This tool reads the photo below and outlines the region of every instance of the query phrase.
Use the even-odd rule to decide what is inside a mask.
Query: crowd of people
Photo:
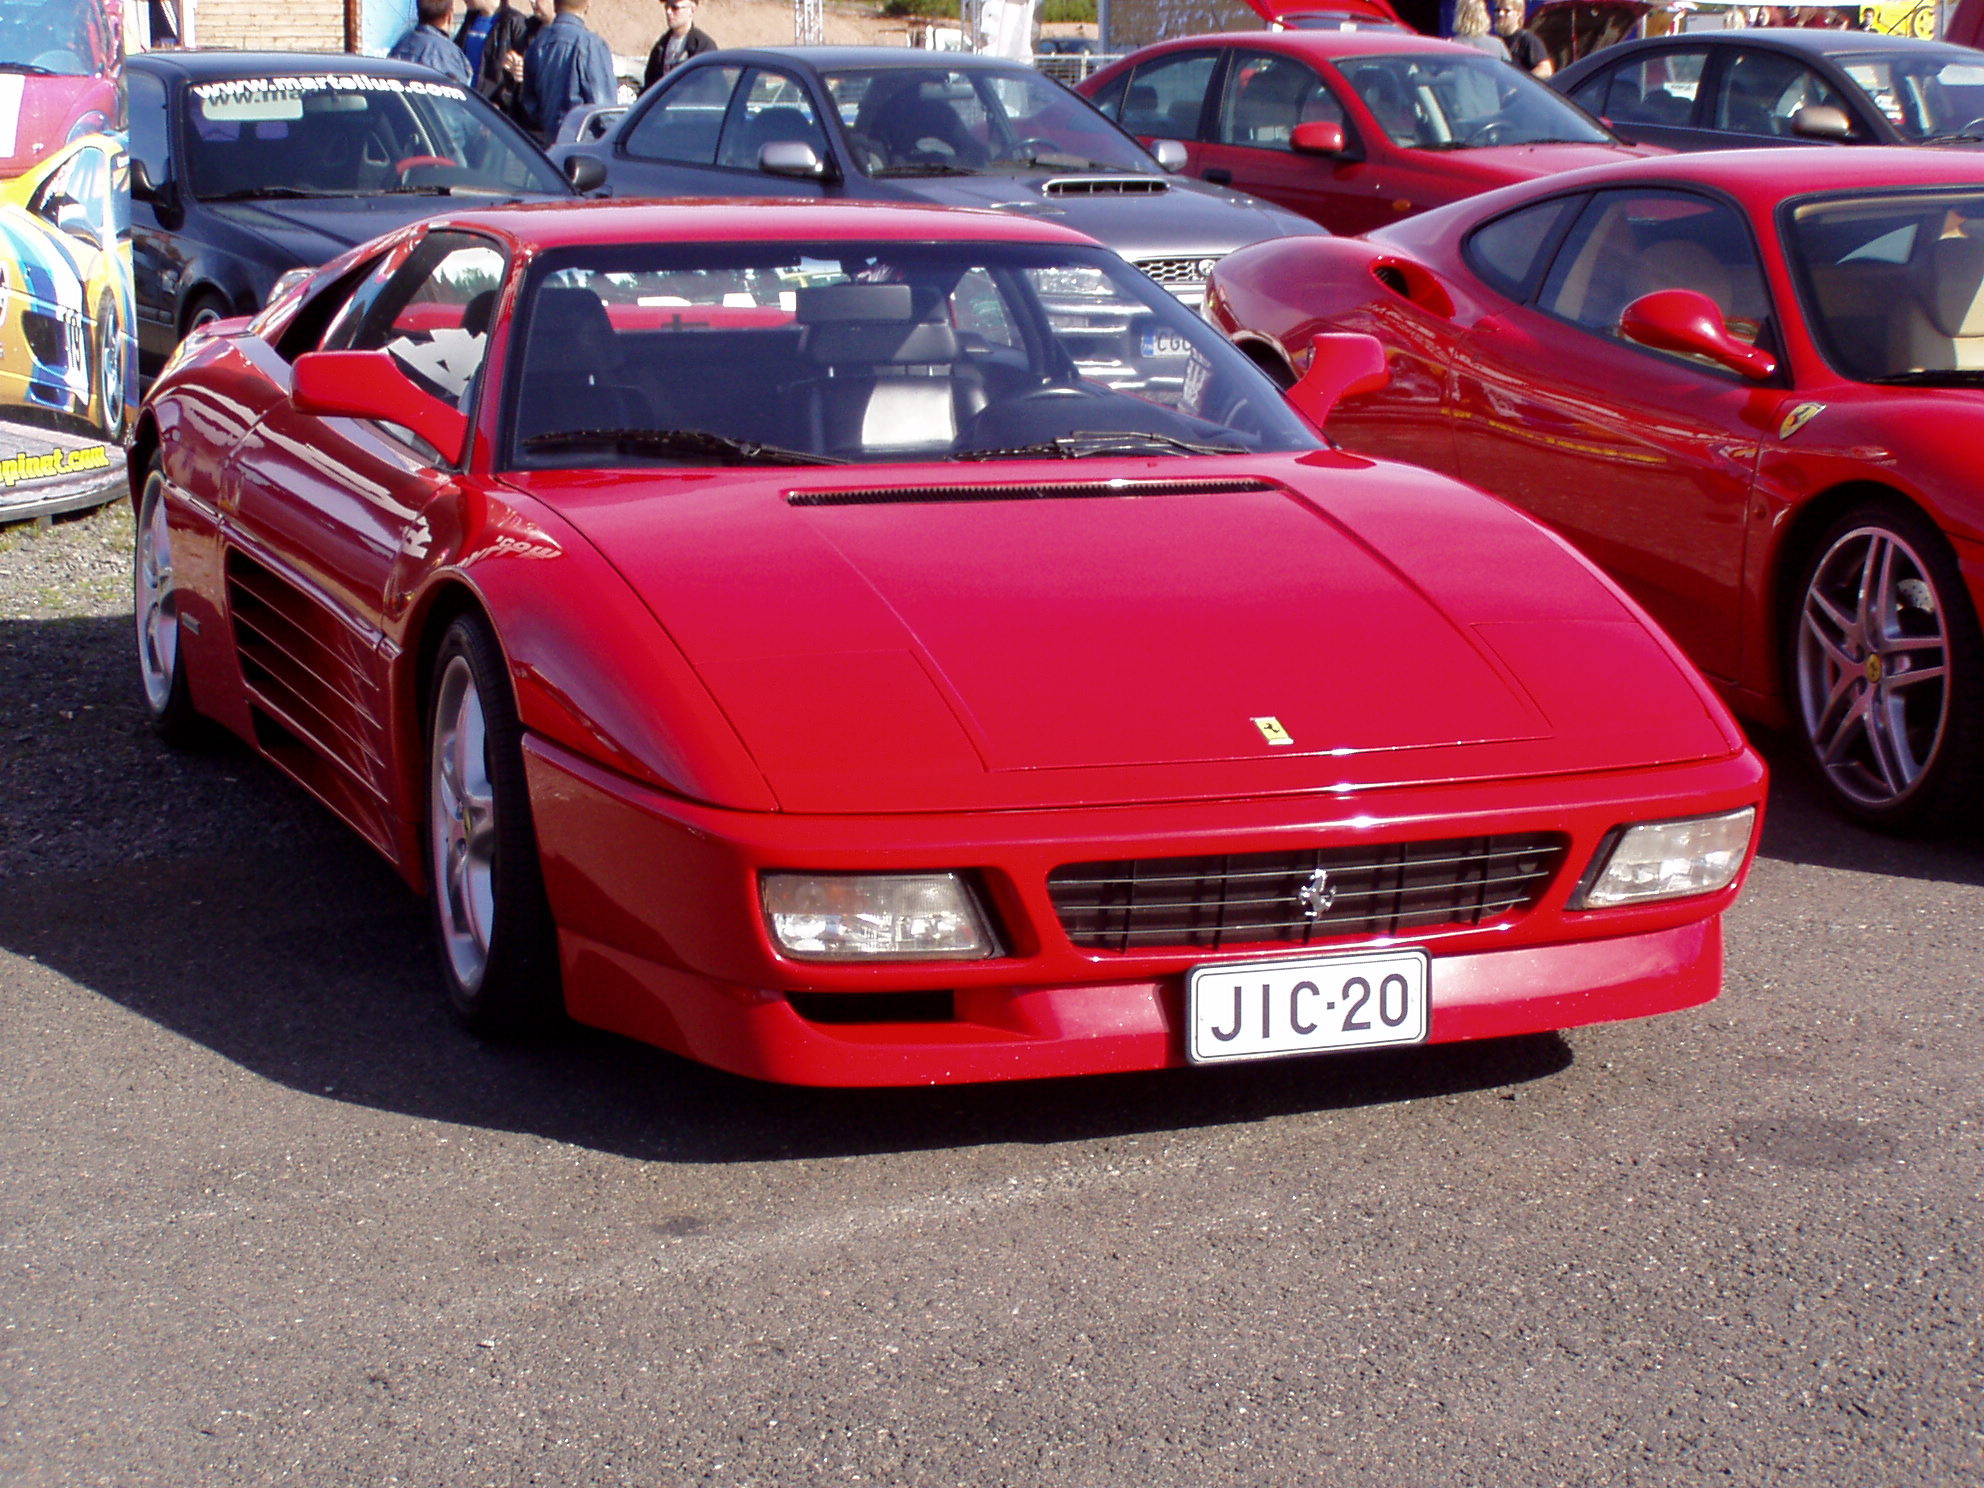
[[[457,0],[417,0],[417,24],[392,47],[390,56],[424,65],[478,92],[543,142],[551,141],[569,110],[618,101],[619,87],[609,46],[585,21],[590,0],[467,0],[467,14],[456,24]],[[695,24],[698,0],[661,0],[666,23],[648,58],[642,87],[649,87],[679,63],[717,46],[717,42]]]

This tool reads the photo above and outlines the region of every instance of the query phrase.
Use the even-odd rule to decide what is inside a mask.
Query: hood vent
[[[1264,493],[1279,489],[1274,484],[1258,479],[1244,478],[1181,480],[1126,480],[958,486],[896,487],[868,489],[798,491],[786,493],[787,504],[797,507],[824,507],[1083,499]]]
[[[1070,177],[1048,179],[1041,187],[1042,194],[1050,197],[1141,196],[1164,194],[1170,189],[1170,183],[1163,178],[1131,175],[1116,177]]]

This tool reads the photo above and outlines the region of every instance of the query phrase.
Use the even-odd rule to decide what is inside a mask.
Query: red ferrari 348
[[[1218,272],[1207,313],[1286,383],[1306,364],[1317,333],[1372,332],[1388,346],[1390,385],[1343,401],[1328,426],[1348,447],[1459,473],[1550,523],[1626,586],[1744,713],[1791,724],[1840,810],[1870,824],[1899,828],[1975,817],[1984,749],[1984,516],[1976,454],[1984,399],[1984,164],[1967,152],[1812,148],[1675,156],[1577,172],[1492,193],[1357,240],[1276,241],[1235,255]]]
[[[1443,477],[1335,451],[1225,339],[1108,251],[1059,227],[989,214],[784,202],[736,206],[607,203],[447,215],[378,240],[280,293],[260,315],[195,333],[159,380],[134,432],[139,663],[154,719],[172,739],[218,721],[326,802],[431,897],[443,983],[470,1027],[506,1031],[558,1012],[766,1080],[895,1084],[1072,1074],[1474,1038],[1654,1013],[1706,1001],[1720,989],[1720,923],[1750,859],[1765,775],[1730,717],[1677,651],[1605,577],[1524,516]],[[1294,397],[1316,426],[1337,393],[1383,376],[1375,342],[1330,341]]]

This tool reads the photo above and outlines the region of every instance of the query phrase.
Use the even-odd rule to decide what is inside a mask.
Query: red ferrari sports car
[[[1063,228],[995,214],[790,202],[501,208],[431,219],[348,254],[242,319],[196,332],[161,375],[133,436],[139,662],[154,721],[171,738],[217,720],[318,796],[431,895],[443,980],[460,1017],[491,1030],[567,1012],[748,1076],[820,1084],[928,1083],[1111,1071],[1553,1029],[1698,1004],[1719,990],[1721,919],[1749,859],[1765,777],[1733,721],[1672,645],[1594,568],[1518,512],[1439,476],[1336,452],[1228,341],[1115,255]],[[1329,342],[1294,397],[1318,423],[1337,392],[1384,375],[1374,341]]]
[[[1319,332],[1373,332],[1390,350],[1390,385],[1341,403],[1328,426],[1348,447],[1457,472],[1552,524],[1634,594],[1739,708],[1766,721],[1791,721],[1840,809],[1873,825],[1943,822],[1977,802],[1984,731],[1984,649],[1977,613],[1984,582],[1984,509],[1974,463],[1984,389],[1984,165],[1960,152],[1808,149],[1669,157],[1588,171],[1500,191],[1358,240],[1263,244],[1222,264],[1208,313],[1263,364],[1291,382]]]
[[[1627,144],[1568,100],[1518,68],[1467,46],[1390,29],[1210,34],[1167,41],[1144,48],[1081,83],[1077,88],[1126,131],[1143,139],[1182,142],[1187,173],[1266,199],[1343,234],[1362,232],[1489,189],[1584,166],[1655,153],[1651,148]]]

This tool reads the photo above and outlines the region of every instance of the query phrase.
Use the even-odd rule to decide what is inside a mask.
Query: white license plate
[[[1195,1063],[1420,1043],[1426,1039],[1429,1026],[1430,965],[1425,951],[1388,950],[1210,965],[1193,969],[1188,978],[1189,1059]]]
[[[1174,333],[1146,330],[1141,337],[1141,351],[1144,359],[1188,355],[1192,349],[1191,343],[1184,337]]]

